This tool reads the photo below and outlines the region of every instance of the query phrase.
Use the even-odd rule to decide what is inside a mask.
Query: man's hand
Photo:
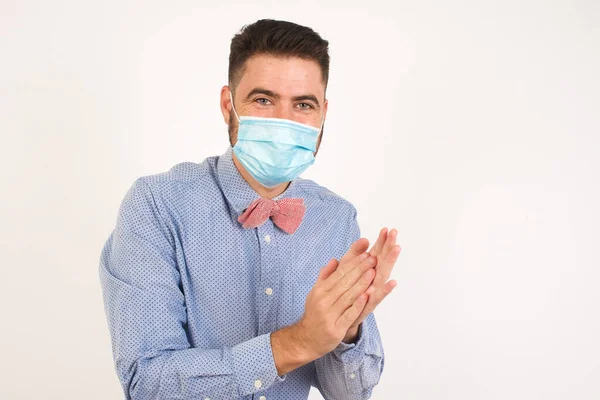
[[[313,359],[319,358],[334,349],[346,335],[349,328],[361,313],[367,302],[368,296],[364,293],[371,283],[375,276],[376,258],[370,256],[366,251],[369,244],[367,239],[362,238],[356,241],[338,263],[337,259],[332,259],[326,266],[322,268],[314,286],[306,298],[304,314],[296,324],[300,331],[299,335],[304,343],[306,349],[310,349]]]
[[[274,360],[278,375],[283,375],[309,362],[321,357],[335,348],[340,343],[347,333],[349,328],[361,313],[367,302],[369,296],[365,293],[375,276],[376,257],[371,257],[366,251],[369,244],[368,240],[363,238],[356,241],[338,263],[335,258],[322,268],[315,284],[306,297],[304,314],[298,322],[271,333],[271,342]]]
[[[393,280],[387,281],[401,251],[401,247],[396,244],[397,230],[393,229],[388,233],[387,228],[383,228],[380,232],[379,236],[375,244],[368,253],[377,258],[376,275],[373,281],[366,292],[369,296],[368,302],[355,322],[350,327],[343,342],[354,341],[357,334],[359,325],[396,286],[398,281]]]

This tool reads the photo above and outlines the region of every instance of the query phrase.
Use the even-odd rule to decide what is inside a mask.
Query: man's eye
[[[256,101],[260,104],[262,105],[266,105],[270,103],[270,101],[268,99],[264,98],[259,98],[254,101]]]
[[[299,103],[298,105],[301,109],[305,109],[305,110],[313,108],[311,104],[307,103]]]

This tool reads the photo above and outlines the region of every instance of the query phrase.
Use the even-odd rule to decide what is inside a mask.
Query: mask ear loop
[[[238,121],[238,124],[240,121],[239,116],[238,116],[234,106],[233,97],[232,99],[232,94],[231,89],[229,92],[231,104],[232,105],[232,109]]]
[[[321,125],[320,129],[319,134],[321,134],[323,129],[325,117],[325,113],[323,113]]]
[[[324,116],[323,114],[321,126],[320,127],[319,134],[322,132],[324,124]]]

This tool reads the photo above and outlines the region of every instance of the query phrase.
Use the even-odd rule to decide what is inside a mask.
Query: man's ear
[[[220,95],[220,106],[224,121],[229,126],[230,115],[232,111],[232,107],[230,93],[230,87],[226,85],[221,88]]]

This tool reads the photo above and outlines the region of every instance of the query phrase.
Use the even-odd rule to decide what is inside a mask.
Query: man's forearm
[[[309,347],[301,337],[300,330],[297,325],[294,324],[278,330],[271,333],[271,343],[273,356],[278,374],[281,376],[310,362],[318,358],[318,355],[311,351]]]
[[[298,368],[322,356],[311,351],[310,347],[302,337],[300,328],[296,323],[271,333],[271,344],[273,356],[278,374],[281,376]],[[348,330],[343,342],[348,344],[355,343],[358,337],[359,327]]]

